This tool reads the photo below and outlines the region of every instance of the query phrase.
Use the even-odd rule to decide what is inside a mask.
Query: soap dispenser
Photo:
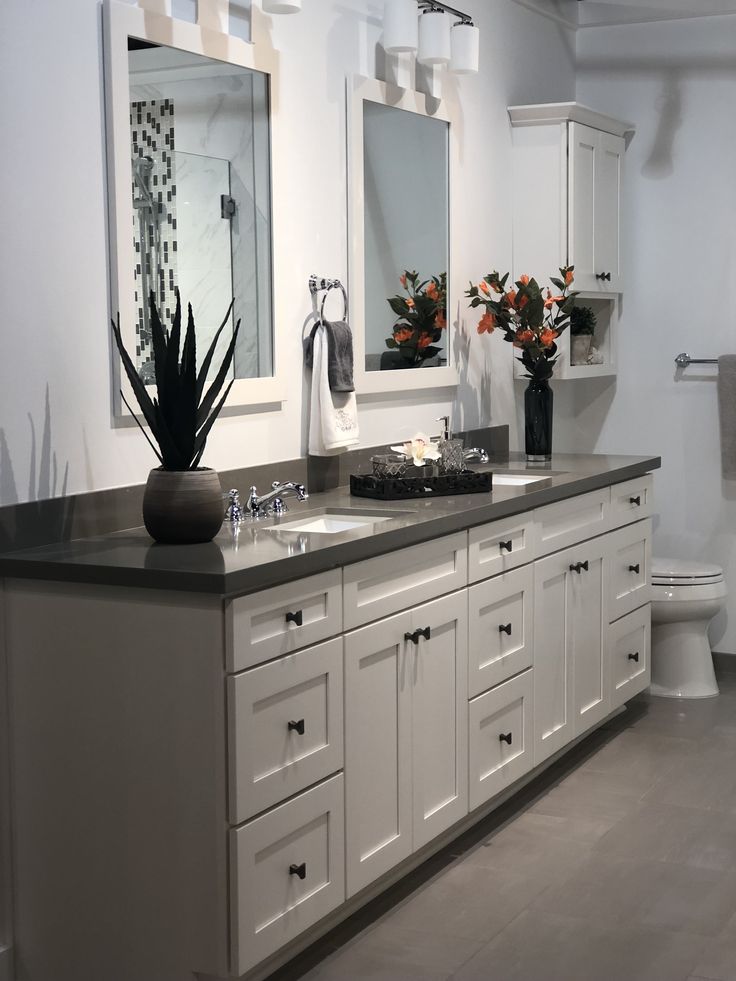
[[[442,470],[446,472],[455,473],[460,472],[464,469],[463,456],[463,440],[451,438],[450,431],[450,418],[446,415],[435,420],[443,423],[442,433],[438,445]]]

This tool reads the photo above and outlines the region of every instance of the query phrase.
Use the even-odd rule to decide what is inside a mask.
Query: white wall
[[[625,229],[625,290],[619,349],[619,371],[616,383],[590,382],[559,392],[556,435],[559,447],[619,453],[658,453],[663,457],[663,468],[656,479],[655,553],[715,561],[724,566],[731,593],[727,611],[714,622],[711,639],[717,650],[736,653],[736,483],[721,480],[715,367],[691,368],[677,377],[673,358],[682,350],[702,359],[736,351],[736,112],[736,15],[692,20],[579,30],[577,100],[636,124],[637,132],[626,154]]]
[[[68,493],[142,482],[154,460],[139,431],[111,425],[109,301],[107,267],[101,32],[99,0],[6,0],[0,7],[0,87],[13,95],[0,103],[0,130],[3,134],[0,260],[2,359],[0,363],[0,505],[58,493],[68,464]],[[305,451],[304,378],[301,363],[301,327],[311,307],[306,283],[310,273],[347,277],[345,126],[345,75],[375,70],[382,9],[380,0],[308,0],[301,15],[272,19],[272,41],[282,56],[282,98],[277,110],[288,118],[295,161],[284,192],[290,208],[293,261],[288,282],[275,284],[287,296],[286,315],[277,328],[287,356],[289,399],[280,411],[250,413],[220,420],[211,435],[205,463],[220,469],[292,458]],[[462,240],[455,245],[455,284],[459,289],[491,268],[510,264],[510,144],[506,106],[510,102],[570,99],[574,91],[574,43],[570,32],[509,0],[467,0],[483,33],[482,75],[449,83],[461,101],[462,171],[459,175]],[[451,406],[452,390],[437,393],[361,402],[360,421],[363,444],[386,442],[419,429],[436,430],[435,418]],[[497,345],[475,336],[470,370],[464,369],[457,422],[472,425],[490,420],[486,356]],[[511,383],[504,370],[493,390],[492,419],[499,424],[513,415]],[[46,428],[49,464],[38,465]],[[49,397],[48,428],[44,424],[46,389]],[[36,431],[35,462],[31,442],[31,423]]]

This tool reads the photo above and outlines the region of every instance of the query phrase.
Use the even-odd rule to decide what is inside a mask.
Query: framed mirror
[[[231,373],[234,383],[227,405],[233,407],[284,401],[274,327],[278,312],[273,283],[278,257],[273,245],[280,216],[276,194],[279,134],[269,109],[277,97],[274,52],[260,50],[241,39],[113,0],[107,0],[104,7],[110,218],[112,311],[119,311],[125,343],[144,382],[154,384],[148,297],[152,292],[167,324],[175,306],[175,288],[179,289],[183,304],[193,304],[199,364],[234,299],[233,309],[221,334],[213,366],[229,343],[238,318],[241,322]],[[115,414],[126,415],[119,396],[120,365],[115,351]]]
[[[457,384],[457,373],[452,363],[451,328],[451,173],[456,151],[450,108],[417,92],[402,89],[371,79],[355,78],[349,100],[349,233],[351,314],[359,392],[384,392],[429,388]]]

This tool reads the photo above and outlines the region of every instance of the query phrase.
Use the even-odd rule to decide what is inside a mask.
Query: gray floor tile
[[[691,932],[709,936],[716,936],[724,930],[736,909],[736,872],[722,872],[689,866],[661,863],[657,874],[655,895],[649,894],[639,908],[640,924],[667,930]]]
[[[702,954],[706,941],[701,937],[672,934],[633,927],[622,928],[551,914],[529,911],[522,914],[453,976],[453,981],[633,981],[686,981]]]
[[[631,860],[658,861],[673,861],[710,867],[711,863],[704,847],[713,828],[715,817],[709,812],[693,808],[684,808],[663,804],[642,802],[594,845],[594,853],[599,856]],[[716,863],[715,868],[720,869],[724,867],[724,863]],[[722,821],[723,817],[719,815],[718,820]]]
[[[706,948],[695,968],[696,977],[721,981],[736,981],[736,938],[729,939],[718,939],[711,942]]]

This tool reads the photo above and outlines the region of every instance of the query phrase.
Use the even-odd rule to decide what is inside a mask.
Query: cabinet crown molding
[[[635,125],[596,111],[577,102],[564,102],[513,106],[509,107],[508,111],[512,126],[518,127],[560,123],[574,121],[622,138],[627,134],[635,132]]]

